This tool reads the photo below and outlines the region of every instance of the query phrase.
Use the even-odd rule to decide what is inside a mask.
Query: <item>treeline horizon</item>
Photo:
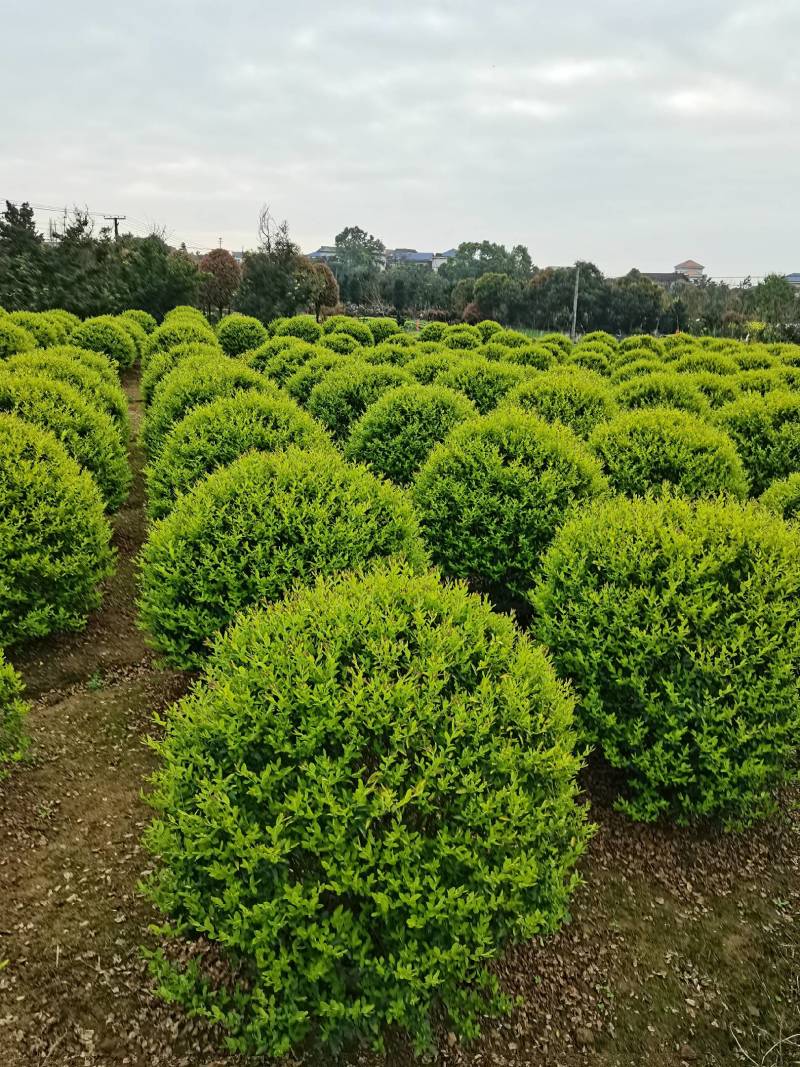
[[[494,242],[461,242],[454,256],[436,272],[430,266],[402,263],[383,268],[384,243],[358,226],[346,227],[335,237],[335,255],[329,263],[310,260],[291,239],[287,222],[276,222],[266,208],[260,213],[258,249],[245,253],[241,265],[226,249],[215,249],[201,257],[191,255],[184,245],[173,249],[159,232],[141,238],[125,232],[115,237],[107,226],[97,230],[89,214],[79,209],[45,240],[29,204],[7,203],[0,215],[0,306],[10,311],[61,307],[82,317],[140,308],[160,319],[172,306],[194,304],[213,317],[234,309],[266,321],[307,311],[318,318],[335,310],[358,315],[375,314],[456,322],[492,319],[510,326],[541,330],[571,331],[576,272],[580,271],[575,329],[579,333],[602,329],[615,334],[683,332],[800,341],[800,292],[779,274],[769,275],[757,284],[732,287],[723,282],[679,280],[666,289],[635,269],[619,279],[606,277],[595,264],[584,260],[571,267],[537,267],[524,244],[508,248]]]

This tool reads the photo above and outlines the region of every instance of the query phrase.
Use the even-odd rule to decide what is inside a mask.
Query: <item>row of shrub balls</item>
[[[800,486],[800,347],[735,344],[715,339],[587,336],[574,346],[561,334],[532,339],[493,323],[403,331],[391,320],[295,317],[268,324],[233,314],[214,327],[195,309],[176,309],[140,343],[150,529],[140,562],[140,622],[167,664],[203,672],[192,690],[165,718],[151,800],[158,814],[146,837],[157,863],[146,889],[165,917],[163,933],[199,942],[191,955],[167,945],[151,957],[163,994],[224,1026],[232,1049],[281,1054],[313,1037],[334,1048],[356,1036],[380,1047],[387,1024],[407,1031],[420,1049],[430,1043],[434,1006],[463,1037],[476,1034],[479,1016],[508,1006],[486,964],[509,942],[553,931],[562,923],[591,831],[576,781],[589,746],[619,773],[619,807],[638,820],[715,818],[733,829],[772,811],[777,787],[794,776],[800,739],[800,543],[795,522]],[[528,606],[527,632],[477,593]]]
[[[85,627],[88,615],[100,605],[102,583],[114,570],[110,516],[125,501],[131,481],[128,453],[130,426],[127,401],[118,373],[133,364],[141,352],[149,330],[158,324],[146,313],[132,312],[82,321],[64,310],[7,313],[0,308],[0,774],[23,754],[26,745],[23,726],[25,708],[19,676],[5,660],[4,650],[25,640]]]

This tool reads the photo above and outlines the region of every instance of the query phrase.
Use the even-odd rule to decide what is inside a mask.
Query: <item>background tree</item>
[[[798,291],[782,276],[774,273],[768,275],[751,291],[750,298],[751,305],[758,317],[770,325],[793,323],[798,318]]]
[[[298,297],[303,299],[306,306],[313,310],[318,322],[323,308],[332,308],[338,305],[340,296],[337,281],[330,267],[325,262],[315,262],[305,257],[301,257],[298,266]]]
[[[241,280],[241,267],[227,249],[217,248],[206,254],[200,261],[200,269],[203,275],[200,290],[201,301],[206,312],[215,309],[221,319],[224,309],[231,307],[233,297]]]
[[[528,249],[522,245],[516,245],[509,251],[502,245],[487,241],[481,242],[464,242],[459,245],[454,256],[440,268],[439,273],[451,283],[467,278],[476,279],[487,273],[502,273],[526,283],[531,278],[534,269]]]
[[[610,288],[609,315],[610,329],[625,334],[653,331],[657,329],[664,312],[666,300],[664,290],[637,270],[632,270],[625,277],[611,281]]]
[[[505,273],[495,272],[486,272],[475,281],[473,289],[473,298],[481,318],[495,319],[503,324],[518,320],[522,302],[522,288],[518,280]]]
[[[245,253],[241,282],[234,301],[237,310],[256,317],[265,323],[276,317],[295,314],[309,305],[306,262],[297,245],[290,239],[287,221],[277,223],[266,206],[261,213],[259,223],[260,245],[258,251]]]
[[[385,247],[382,241],[357,226],[344,228],[335,238],[336,256],[332,266],[343,301],[359,304],[367,304],[375,302],[379,295],[381,267],[385,251]]]

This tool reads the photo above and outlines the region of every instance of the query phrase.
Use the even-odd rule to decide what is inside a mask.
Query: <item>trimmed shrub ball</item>
[[[614,391],[605,379],[593,372],[576,367],[563,366],[535,376],[519,384],[507,394],[502,403],[503,408],[514,406],[539,416],[548,422],[560,422],[570,428],[580,437],[587,437],[598,424],[611,418],[617,413]]]
[[[103,353],[85,349],[69,344],[56,346],[48,350],[47,355],[67,356],[72,360],[85,366],[99,374],[107,384],[120,388],[118,371],[115,364]]]
[[[602,330],[595,330],[582,335],[579,344],[576,348],[586,345],[597,344],[609,349],[613,352],[618,348],[618,343],[614,335]]]
[[[602,463],[612,487],[618,492],[628,495],[641,495],[671,487],[690,497],[728,493],[736,497],[747,496],[748,480],[735,444],[727,434],[690,413],[669,409],[654,408],[626,412],[607,423],[599,425],[591,436],[589,444]]]
[[[100,605],[100,584],[112,571],[111,530],[105,516],[102,498],[93,477],[81,469],[52,434],[13,415],[0,413],[0,648],[26,639],[83,627],[90,612]]]
[[[619,364],[612,372],[610,377],[613,384],[617,385],[639,377],[664,371],[665,365],[659,358],[642,358]]]
[[[349,360],[347,365],[332,370],[313,388],[308,401],[308,411],[319,420],[338,442],[346,439],[353,424],[375,400],[390,389],[411,381],[410,376],[400,369],[392,366],[377,366]]]
[[[156,352],[151,356],[141,374],[140,385],[142,395],[145,405],[149,405],[159,385],[169,374],[176,367],[187,359],[199,356],[220,359],[222,354],[219,348],[215,345],[199,342],[187,342]]]
[[[197,307],[190,305],[178,305],[167,312],[164,316],[163,321],[164,323],[181,320],[187,321],[191,320],[202,325],[208,325],[208,321],[206,317]]]
[[[420,1053],[433,1042],[433,1017],[466,1038],[477,1036],[481,1014],[498,1014],[511,1006],[486,966],[506,945],[556,931],[562,923],[589,833],[577,795],[571,700],[543,653],[506,618],[460,586],[442,587],[434,575],[416,576],[405,568],[383,568],[372,575],[320,581],[266,610],[247,612],[217,644],[202,681],[169,714],[150,801],[158,814],[145,839],[157,862],[146,891],[175,933],[216,945],[233,980],[222,983],[212,969],[157,955],[152,965],[164,995],[222,1024],[235,1048],[278,1056],[312,1041],[332,1051],[355,1038],[381,1049],[386,1029],[401,1028]]]
[[[230,357],[198,355],[185,359],[164,378],[152,399],[143,428],[143,440],[150,458],[157,456],[170,429],[195,407],[223,396],[230,396],[239,391],[252,390],[274,394],[278,388],[262,375]]]
[[[609,350],[578,345],[564,359],[565,366],[574,365],[593,372],[603,376],[611,376],[611,363]]]
[[[283,320],[274,331],[274,336],[281,336],[285,335],[297,337],[307,342],[312,343],[318,341],[322,333],[322,328],[311,315],[297,315]]]
[[[669,366],[677,373],[692,373],[699,372],[712,373],[718,375],[736,375],[739,369],[735,359],[718,352],[697,350],[693,350],[682,355]]]
[[[148,514],[153,519],[161,518],[172,510],[176,500],[212,471],[231,462],[249,451],[279,451],[291,446],[319,449],[332,448],[332,443],[320,425],[287,396],[251,391],[238,392],[194,408],[172,428],[157,459],[147,470]]]
[[[103,353],[121,370],[132,366],[137,357],[137,350],[134,341],[124,328],[111,316],[100,316],[87,319],[74,329],[70,337],[70,343],[75,346]]]
[[[413,486],[413,497],[419,511],[423,534],[434,560],[447,575],[473,580],[484,589],[520,596],[531,584],[541,555],[572,505],[585,502],[608,490],[598,462],[570,430],[560,425],[550,425],[537,417],[511,409],[457,426],[443,443],[437,446],[419,473]]]
[[[3,314],[0,317],[0,360],[12,355],[32,350],[36,346],[36,340],[30,332],[16,324],[9,315]]]
[[[312,452],[293,448],[281,453],[250,453],[209,475],[178,501],[169,515],[154,526],[141,554],[140,622],[168,663],[189,669],[202,663],[209,638],[228,624],[239,610],[254,603],[279,599],[298,581],[307,581],[317,574],[331,574],[397,554],[422,567],[427,560],[419,536],[417,520],[407,496],[363,469],[346,464],[334,451]]]
[[[437,380],[441,374],[456,366],[464,357],[460,353],[447,351],[432,353],[427,353],[420,355],[415,355],[413,359],[404,365],[404,369],[416,380],[422,384],[431,384]]]
[[[442,342],[448,328],[446,323],[433,321],[426,324],[421,330],[418,335],[420,341],[425,341]]]
[[[461,394],[443,387],[409,384],[390,390],[369,406],[364,414],[353,427],[344,452],[348,459],[363,463],[375,472],[400,485],[407,485],[427,458],[435,444],[441,442],[454,426],[478,415],[475,406]]]
[[[131,480],[131,474],[124,445],[112,419],[82,396],[78,390],[64,381],[58,381],[41,374],[15,374],[0,366],[0,412],[7,412],[50,432],[61,442],[70,456],[93,476],[109,510],[116,510],[125,499]]]
[[[21,679],[10,663],[5,662],[3,651],[0,647],[0,782],[6,776],[9,764],[20,761],[27,748],[27,740],[24,730],[24,721],[29,708],[22,698],[23,686]]]
[[[350,333],[342,332],[336,332],[334,333],[324,334],[318,343],[319,347],[328,349],[342,355],[350,355],[357,351],[363,350],[363,347]],[[373,347],[370,351],[374,351]]]
[[[619,385],[615,392],[617,403],[622,407],[630,410],[653,407],[666,407],[690,412],[705,417],[710,416],[710,405],[703,393],[692,381],[690,376],[677,374],[670,371],[659,371],[632,378]]]
[[[773,480],[785,478],[800,469],[800,394],[786,391],[773,391],[764,396],[749,394],[722,407],[717,413],[716,421],[733,439],[750,478],[752,495],[761,495]]]
[[[374,346],[375,340],[370,325],[350,316],[339,315],[330,317],[324,324],[323,333],[328,334],[340,333],[351,337],[361,346]],[[385,336],[400,332],[396,329]]]
[[[148,334],[135,320],[125,316],[120,315],[114,317],[114,321],[116,322],[126,331],[133,341],[136,349],[136,356],[139,358],[147,342]]]
[[[740,394],[737,376],[720,375],[707,372],[682,373],[681,378],[695,386],[704,396],[713,410],[737,398]]]
[[[64,347],[58,346],[50,349],[21,354],[10,358],[3,365],[3,369],[16,374],[43,374],[47,377],[59,381],[64,381],[78,390],[85,400],[110,417],[115,423],[123,445],[127,444],[130,428],[127,398],[116,378],[114,384],[109,383],[100,372],[83,362],[64,353]]]
[[[483,337],[483,332],[479,330],[484,343],[490,339],[493,343],[512,348],[524,348],[531,345],[532,341],[531,337],[519,331],[511,329],[500,329],[493,332],[490,338]]]
[[[72,332],[81,322],[80,318],[76,315],[63,309],[58,308],[50,309],[43,313],[48,320],[56,324],[59,328],[63,336],[64,341],[68,340]]]
[[[787,478],[773,482],[760,497],[761,503],[771,511],[788,520],[800,519],[800,472],[796,472]]]
[[[496,408],[501,399],[517,385],[536,372],[519,365],[488,360],[480,357],[465,356],[452,367],[437,377],[436,383],[461,392],[471,400],[481,414],[487,414]]]
[[[284,385],[293,374],[308,361],[321,353],[322,348],[292,336],[273,337],[257,348],[245,354],[243,359],[246,364],[256,370],[260,371],[280,385]]]
[[[11,321],[26,330],[34,337],[37,347],[44,349],[62,343],[66,340],[66,331],[54,321],[48,319],[45,314],[27,311],[17,311],[8,315]]]
[[[198,317],[165,319],[163,323],[149,336],[142,353],[142,368],[143,372],[147,369],[150,361],[158,353],[183,344],[192,343],[208,345],[220,350],[217,338],[207,321],[198,312]]]
[[[233,357],[256,348],[268,339],[268,333],[265,327],[257,318],[237,313],[233,313],[222,318],[217,327],[217,336],[221,347],[225,354]]]
[[[572,519],[559,533],[543,563],[541,581],[533,597],[536,636],[550,649],[561,676],[570,679],[578,695],[578,721],[585,737],[624,778],[619,807],[636,819],[650,821],[666,815],[680,823],[711,815],[734,827],[753,821],[771,808],[773,789],[794,776],[793,763],[800,740],[800,543],[783,522],[759,506],[717,501],[690,501],[672,497],[643,501],[609,500]]]
[[[552,349],[544,346],[530,343],[525,345],[506,349],[503,356],[495,356],[494,353],[498,346],[491,341],[479,350],[478,354],[487,356],[487,358],[499,358],[508,362],[539,370],[547,370],[559,365],[557,358]]]
[[[386,340],[390,337],[401,332],[401,328],[396,321],[397,320],[387,317],[370,319],[368,325],[373,338],[374,343],[378,344]]]
[[[410,344],[398,343],[401,337],[406,338],[406,334],[399,334],[379,344],[369,348],[362,347],[356,350],[359,359],[371,364],[389,364],[397,366],[405,366],[419,354],[417,345],[413,340]]]
[[[315,386],[325,378],[333,369],[346,367],[357,361],[350,358],[331,352],[327,352],[308,359],[284,382],[286,392],[302,406],[307,406],[311,394]]]
[[[635,335],[631,335],[620,342],[618,346],[618,352],[623,353],[632,349],[648,349],[652,352],[658,355],[662,354],[664,350],[662,342],[651,334],[639,334]]]
[[[501,332],[503,328],[501,324],[494,320],[485,319],[478,322],[475,327],[479,334],[483,343],[488,342],[496,333]]]
[[[781,369],[760,369],[740,371],[734,379],[741,395],[748,393],[756,393],[764,395],[773,391],[791,389],[793,384],[786,381],[781,372],[794,371],[796,368],[783,368]]]
[[[481,335],[475,327],[462,324],[447,327],[441,342],[445,348],[457,350],[474,349],[483,344]]]
[[[120,318],[127,318],[132,320],[138,324],[144,331],[148,335],[155,331],[157,325],[157,321],[151,314],[143,310],[137,309],[129,309],[121,313]]]

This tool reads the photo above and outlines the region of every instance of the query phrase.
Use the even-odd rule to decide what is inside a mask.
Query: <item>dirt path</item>
[[[33,758],[0,784],[0,1067],[117,1067],[208,1067],[235,1062],[217,1052],[213,1034],[154,998],[139,951],[152,916],[135,889],[148,861],[138,842],[149,812],[140,795],[154,758],[143,740],[152,729],[152,716],[184,691],[186,678],[155,670],[134,621],[134,558],[144,534],[140,453],[133,451],[136,481],[131,499],[115,520],[119,565],[102,607],[85,633],[34,644],[13,657],[35,702],[30,719]],[[783,816],[744,837],[722,837],[637,828],[608,810],[599,783],[592,783],[593,817],[600,827],[583,867],[584,884],[575,897],[572,923],[545,945],[520,946],[497,966],[505,985],[525,1000],[509,1019],[487,1024],[481,1041],[465,1050],[443,1033],[437,1062],[464,1065],[546,1065],[606,1067],[755,1064],[772,1067],[800,1064],[800,1048],[786,1040],[800,1029],[800,793],[786,799]],[[346,1062],[399,1067],[412,1061],[401,1047],[380,1060],[365,1053],[351,1055]],[[126,380],[135,424],[141,415],[136,380]]]

